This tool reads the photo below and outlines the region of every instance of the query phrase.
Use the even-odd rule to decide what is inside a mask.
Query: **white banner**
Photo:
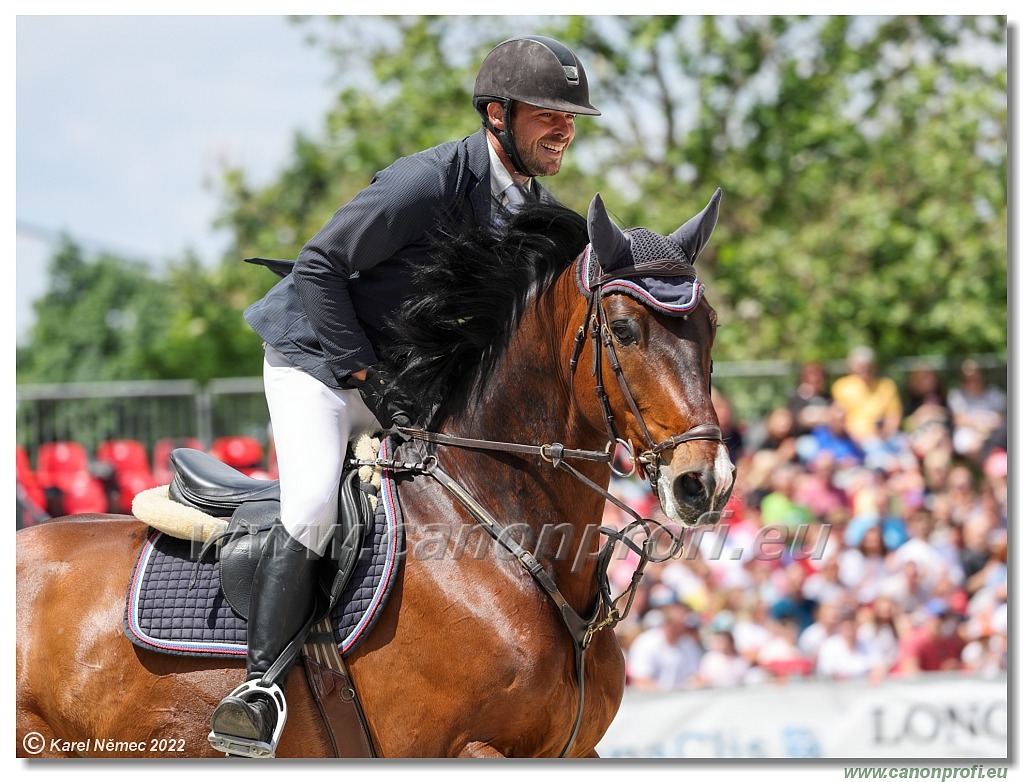
[[[1008,689],[1006,675],[996,678],[933,674],[910,679],[887,679],[874,686],[865,682],[804,681],[726,689],[650,693],[628,690],[616,717],[598,748],[601,757],[656,758],[757,758],[904,759],[1007,758]]]

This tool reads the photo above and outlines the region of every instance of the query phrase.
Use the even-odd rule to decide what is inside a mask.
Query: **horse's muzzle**
[[[689,454],[677,453],[671,464],[663,469],[658,482],[658,492],[664,510],[671,519],[686,526],[710,525],[719,522],[724,507],[732,491],[735,470],[724,445],[718,443],[710,464],[706,458],[695,462]]]
[[[716,487],[715,477],[712,470],[704,470],[687,472],[681,475],[676,476],[672,483],[672,493],[677,503],[683,507],[695,509],[711,508],[710,502]]]

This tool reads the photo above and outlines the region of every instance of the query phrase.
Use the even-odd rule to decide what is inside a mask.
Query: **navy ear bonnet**
[[[578,266],[578,281],[581,291],[588,297],[602,277],[607,278],[602,287],[605,293],[622,293],[657,311],[673,316],[683,316],[699,304],[705,288],[697,279],[696,270],[680,247],[670,240],[645,228],[625,230],[622,235],[628,240],[631,262],[615,268],[606,274],[598,260],[592,243],[587,246]]]
[[[603,293],[622,293],[659,312],[676,317],[684,316],[698,305],[703,295],[704,286],[698,281],[694,261],[709,239],[717,220],[721,192],[719,188],[704,210],[667,238],[643,227],[620,231],[610,219],[599,195],[595,196],[588,215],[588,229],[591,240],[577,263],[577,283],[582,293],[589,298],[597,289]]]

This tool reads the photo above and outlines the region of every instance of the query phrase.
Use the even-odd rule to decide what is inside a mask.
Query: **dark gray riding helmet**
[[[512,102],[516,101],[552,110],[576,114],[593,115],[602,114],[590,102],[586,73],[578,58],[567,46],[552,38],[541,36],[524,36],[507,40],[497,46],[485,57],[475,80],[473,102],[485,125],[497,138],[517,169],[525,175],[532,176],[522,163],[512,138],[511,127]],[[486,106],[492,102],[502,103],[504,110],[506,130],[497,130],[488,120]]]

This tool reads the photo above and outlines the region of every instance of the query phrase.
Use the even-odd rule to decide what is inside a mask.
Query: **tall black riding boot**
[[[256,757],[273,757],[280,732],[286,713],[283,691],[287,677],[301,650],[301,641],[291,644],[310,622],[314,599],[313,589],[318,556],[294,538],[279,524],[274,526],[269,534],[253,577],[247,625],[248,646],[246,682],[222,700],[213,713],[209,739],[212,746],[227,753]]]

